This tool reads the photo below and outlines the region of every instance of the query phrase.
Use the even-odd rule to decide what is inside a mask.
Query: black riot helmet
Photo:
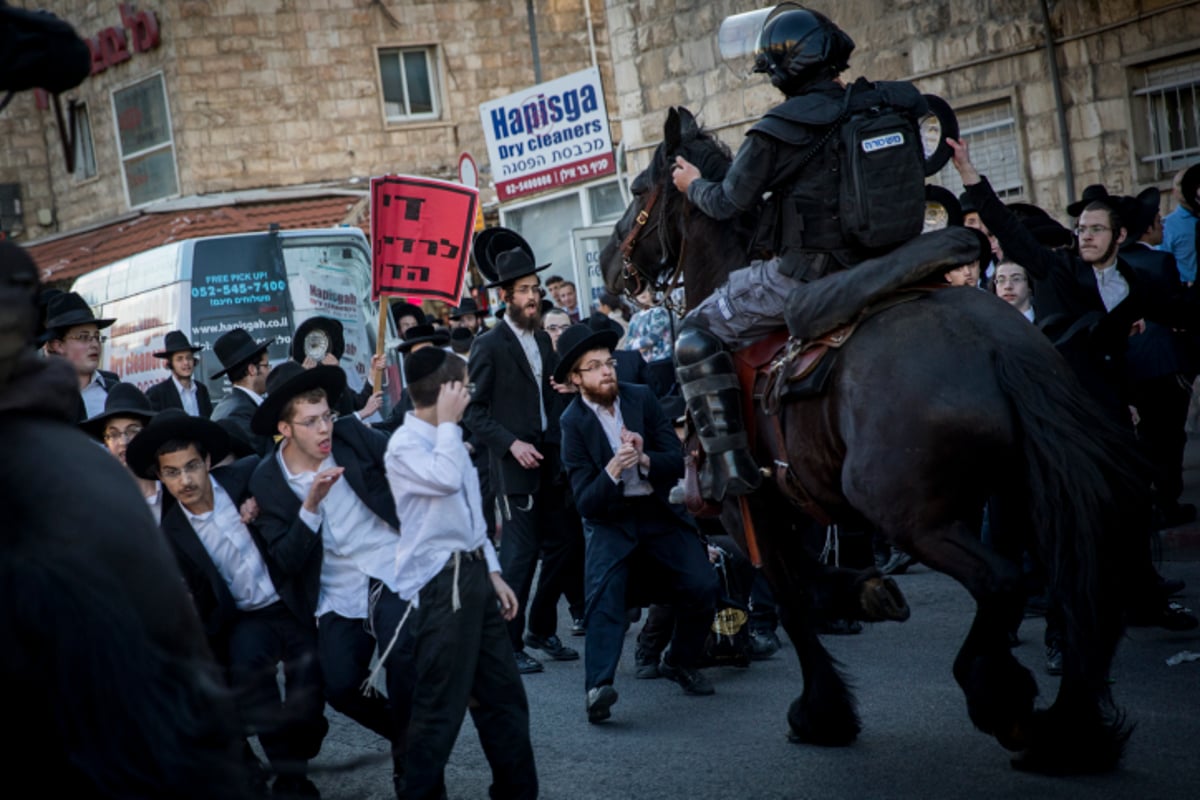
[[[831,78],[848,68],[848,59],[855,46],[853,40],[824,15],[793,3],[784,3],[774,8],[762,28],[756,53],[754,72],[768,74],[773,85],[789,96],[799,94],[805,86],[818,79]]]

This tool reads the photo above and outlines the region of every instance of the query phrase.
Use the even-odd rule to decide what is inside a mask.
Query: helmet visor
[[[748,58],[753,57],[758,49],[760,36],[765,22],[775,9],[775,6],[729,16],[722,21],[718,33],[718,44],[721,57],[725,60],[743,62]]]

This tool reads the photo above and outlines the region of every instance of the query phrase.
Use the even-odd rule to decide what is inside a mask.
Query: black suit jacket
[[[468,367],[470,381],[473,385],[472,398],[463,419],[464,426],[487,447],[491,457],[492,486],[498,495],[534,494],[540,489],[542,473],[552,476],[558,473],[559,421],[555,412],[555,392],[550,385],[550,379],[557,362],[548,333],[539,330],[534,334],[542,359],[541,402],[546,411],[547,429],[542,433],[538,387],[522,346],[508,324],[502,321],[475,341]],[[540,469],[524,470],[508,450],[516,439],[532,444],[540,450],[545,458]]]
[[[217,422],[228,418],[235,433],[251,446],[259,456],[267,456],[274,448],[274,439],[270,436],[259,436],[251,431],[251,421],[258,407],[250,396],[234,386],[229,395],[222,399],[212,411],[211,419]]]
[[[161,526],[172,548],[191,594],[212,649],[222,662],[227,660],[229,634],[240,613],[228,586],[192,527],[181,506],[177,504],[164,515]],[[266,543],[256,522],[247,527],[256,546],[262,556],[270,577],[280,598],[298,619],[306,624],[313,624],[314,606],[309,605],[300,583],[286,574]],[[250,479],[260,460],[252,456],[212,470],[211,475],[237,506],[251,496]]]
[[[577,396],[561,417],[562,461],[569,478],[576,506],[581,516],[590,522],[618,532],[631,543],[636,541],[633,519],[623,494],[624,484],[612,480],[605,470],[614,452],[595,413]],[[690,520],[668,502],[669,491],[685,473],[681,442],[649,387],[638,385],[621,385],[619,389],[620,408],[625,428],[643,436],[643,451],[650,457],[650,467],[645,476],[654,489],[654,496],[689,526]]]
[[[183,410],[183,404],[178,390],[172,377],[169,377],[163,381],[150,387],[147,391],[146,395],[155,411],[161,411],[168,408],[173,408]],[[196,380],[194,384],[196,388],[198,410],[201,417],[208,418],[212,416],[213,408],[207,387],[202,381]]]
[[[1128,345],[1128,366],[1131,379],[1139,381],[1188,371],[1186,341],[1175,330],[1190,330],[1194,325],[1198,315],[1192,299],[1183,289],[1174,256],[1169,252],[1157,250],[1138,241],[1122,248],[1121,257],[1147,285],[1152,287],[1156,296],[1160,301],[1147,317],[1145,332],[1130,337]]]
[[[257,525],[266,546],[278,566],[301,586],[307,602],[315,612],[318,600],[323,549],[319,532],[308,527],[300,517],[302,503],[289,486],[279,462],[277,453],[273,451],[258,464],[250,481],[250,489],[259,506]],[[385,435],[362,424],[356,417],[338,418],[333,430],[332,453],[337,464],[345,470],[342,477],[358,497],[378,516],[399,532],[399,523],[384,464],[388,439]]]

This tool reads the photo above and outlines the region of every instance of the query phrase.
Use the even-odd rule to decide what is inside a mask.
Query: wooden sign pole
[[[385,350],[386,342],[387,323],[390,305],[390,297],[385,295],[380,297],[380,309],[378,323],[376,349],[376,355],[383,355]],[[372,370],[371,391],[376,392],[382,391],[381,380],[382,370]]]

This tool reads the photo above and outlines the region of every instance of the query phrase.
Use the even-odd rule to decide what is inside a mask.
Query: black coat
[[[230,420],[232,432],[249,444],[261,457],[270,453],[274,446],[274,439],[270,436],[261,436],[253,433],[250,426],[254,415],[258,407],[250,396],[235,386],[227,397],[221,400],[212,411],[211,419],[216,422],[226,419]]]
[[[523,348],[508,324],[503,321],[475,340],[469,362],[469,380],[473,385],[472,398],[463,419],[464,426],[487,447],[491,457],[492,486],[497,495],[533,494],[539,490],[541,473],[557,474],[557,446],[560,438],[559,421],[554,411],[557,400],[549,381],[557,362],[548,333],[539,330],[534,334],[542,359],[541,401],[546,411],[547,429],[542,433],[538,388]],[[516,439],[537,446],[546,459],[540,469],[524,470],[508,450]]]
[[[1147,316],[1145,332],[1129,337],[1127,359],[1130,378],[1135,382],[1189,371],[1185,340],[1172,329],[1188,329],[1195,323],[1196,313],[1182,287],[1174,256],[1169,252],[1157,250],[1136,241],[1121,250],[1121,257],[1164,301]]]
[[[258,464],[250,481],[250,489],[260,508],[256,523],[267,548],[281,570],[296,580],[303,590],[306,601],[315,612],[318,600],[323,549],[318,533],[307,526],[300,517],[302,502],[287,483],[276,453],[272,452]],[[399,526],[395,503],[387,478],[384,462],[388,439],[385,435],[364,425],[356,417],[338,418],[333,430],[332,451],[335,460],[345,471],[342,477],[358,497],[377,515],[398,532]]]
[[[150,387],[147,391],[146,395],[155,411],[161,411],[168,408],[173,408],[183,410],[183,404],[178,390],[172,376],[163,381]],[[207,386],[201,381],[197,380],[193,382],[196,387],[197,403],[200,417],[210,418],[213,412],[213,408]]]
[[[181,506],[177,505],[164,515],[161,526],[174,552],[211,646],[218,659],[224,662],[227,658],[228,637],[239,613],[230,590],[186,516]],[[256,546],[262,556],[272,583],[287,608],[303,623],[312,625],[316,606],[310,605],[302,585],[284,571],[264,539],[256,522],[246,525]],[[251,456],[212,470],[211,475],[238,506],[251,496],[250,479],[259,462],[258,458]]]

